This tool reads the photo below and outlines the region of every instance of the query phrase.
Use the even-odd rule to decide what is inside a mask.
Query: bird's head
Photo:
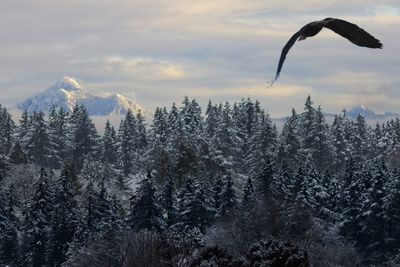
[[[306,39],[308,37],[304,35],[300,35],[298,39],[298,41],[301,41]]]

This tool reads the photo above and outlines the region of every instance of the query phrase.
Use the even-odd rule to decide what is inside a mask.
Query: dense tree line
[[[238,103],[209,103],[204,113],[198,103],[185,97],[180,107],[174,104],[170,109],[156,108],[151,124],[141,114],[128,111],[117,130],[107,121],[103,134],[99,135],[85,108],[77,105],[71,113],[53,107],[49,114],[24,112],[16,126],[6,108],[0,106],[0,265],[16,266],[259,266],[267,261],[270,266],[350,266],[391,263],[398,261],[400,245],[400,176],[399,163],[400,119],[370,127],[361,115],[351,121],[344,112],[335,116],[332,123],[327,123],[321,107],[315,107],[308,96],[302,113],[293,110],[280,131],[258,103],[245,98]]]

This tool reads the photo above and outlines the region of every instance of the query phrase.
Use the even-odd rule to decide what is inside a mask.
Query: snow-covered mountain
[[[363,116],[366,120],[374,120],[378,121],[385,120],[389,120],[393,118],[400,117],[400,114],[391,112],[386,112],[382,114],[378,114],[372,110],[368,108],[363,105],[358,105],[346,112],[347,116],[353,119],[354,119],[359,115]]]
[[[112,114],[126,114],[129,108],[135,113],[139,110],[143,110],[137,103],[130,99],[119,94],[112,95],[107,97],[96,96],[84,91],[81,85],[76,79],[69,77],[65,77],[46,90],[36,95],[29,98],[17,106],[21,110],[27,110],[28,112],[39,111],[48,112],[52,106],[64,108],[66,110],[72,111],[75,105],[84,105],[88,111],[90,115],[97,116],[106,116]]]

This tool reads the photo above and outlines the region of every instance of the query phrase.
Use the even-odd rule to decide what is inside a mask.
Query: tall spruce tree
[[[74,162],[76,168],[78,172],[82,169],[84,159],[89,153],[94,152],[99,150],[98,143],[99,145],[99,138],[94,124],[90,118],[88,112],[84,106],[76,106],[73,111],[70,117],[70,133],[72,141],[72,158]]]
[[[38,180],[33,186],[34,192],[32,197],[26,204],[23,211],[24,215],[23,234],[23,241],[22,256],[23,254],[22,264],[26,266],[39,267],[48,265],[47,259],[49,254],[49,237],[51,216],[53,209],[52,204],[53,194],[51,190],[47,173],[41,168]]]
[[[167,225],[170,226],[175,223],[177,215],[176,201],[175,196],[175,192],[173,180],[170,176],[166,181],[160,197],[160,201],[161,205],[162,205],[166,220]]]
[[[0,105],[0,152],[3,153],[8,154],[12,146],[14,137],[15,125],[14,121],[12,120],[11,115],[6,108]]]
[[[219,211],[219,216],[223,218],[233,218],[233,216],[235,216],[237,208],[238,208],[238,200],[236,194],[234,190],[234,186],[232,176],[228,173],[225,177],[225,182],[224,187],[221,193],[221,203]]]
[[[116,133],[114,129],[114,128],[109,121],[108,119],[105,126],[104,133],[102,139],[102,158],[103,162],[108,163],[114,165],[117,163],[117,140]]]
[[[138,134],[137,127],[137,123],[136,118],[130,109],[129,109],[125,117],[121,122],[118,132],[118,140],[120,160],[119,160],[123,170],[124,174],[127,175],[133,173],[134,168],[133,164],[135,153],[137,149],[136,142]]]
[[[128,223],[131,229],[137,231],[144,230],[160,232],[163,232],[166,226],[166,224],[162,213],[162,209],[155,196],[155,190],[150,172],[149,170],[147,175],[148,176],[141,180],[139,186],[131,200],[130,214],[128,218]]]
[[[215,214],[215,210],[212,206],[212,204],[205,194],[201,184],[195,181],[193,185],[188,184],[194,182],[189,180],[186,185],[181,194],[179,201],[179,222],[183,227],[197,228],[204,232],[213,220]]]
[[[11,187],[6,193],[3,185],[0,185],[0,248],[0,264],[3,266],[17,266],[19,263],[20,250],[19,229],[19,221],[16,215],[15,210],[15,203],[16,205],[14,191]]]
[[[44,119],[44,113],[40,112],[36,112],[32,114],[30,129],[30,134],[27,146],[27,153],[31,161],[36,163],[41,166],[46,167],[51,166],[51,159],[50,161],[51,153],[51,145],[49,137],[46,123]]]
[[[293,171],[299,167],[299,163],[301,159],[301,137],[299,127],[299,117],[293,108],[291,115],[285,123],[282,130],[280,137],[280,145],[282,148],[278,154],[278,160],[281,162],[286,162]]]
[[[67,126],[67,119],[68,113],[61,108],[57,111],[55,107],[52,107],[50,111],[48,122],[48,129],[52,155],[51,165],[55,168],[60,168],[67,157],[67,154],[70,148],[68,143]]]
[[[247,210],[253,208],[255,203],[254,195],[254,191],[252,179],[249,177],[247,180],[245,185],[243,189],[242,204],[242,208],[243,210]]]
[[[69,171],[69,168],[67,164],[62,170],[60,179],[57,182],[54,194],[53,201],[54,210],[52,216],[50,229],[51,229],[49,240],[49,249],[50,247],[49,262],[54,266],[60,266],[66,260],[70,242],[71,242],[78,227],[79,215],[80,213],[78,208],[78,204],[75,198],[77,196],[73,186],[74,174]]]

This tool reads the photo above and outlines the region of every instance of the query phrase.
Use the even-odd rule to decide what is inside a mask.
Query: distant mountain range
[[[357,105],[359,106],[356,106],[351,109],[346,113],[348,117],[354,119],[359,115],[363,116],[365,119],[370,120],[375,120],[379,121],[384,120],[389,120],[393,118],[400,117],[400,114],[391,112],[386,112],[382,114],[378,114],[376,113],[372,110],[362,105]]]
[[[126,114],[129,108],[135,113],[139,110],[143,110],[135,101],[119,94],[116,94],[105,97],[96,96],[84,91],[80,83],[76,79],[69,77],[65,77],[52,86],[40,93],[29,98],[17,106],[21,110],[26,110],[29,112],[39,111],[48,112],[53,105],[57,108],[63,108],[68,111],[72,111],[75,105],[84,105],[88,111],[89,114],[95,116],[107,116],[111,114],[121,115]]]

